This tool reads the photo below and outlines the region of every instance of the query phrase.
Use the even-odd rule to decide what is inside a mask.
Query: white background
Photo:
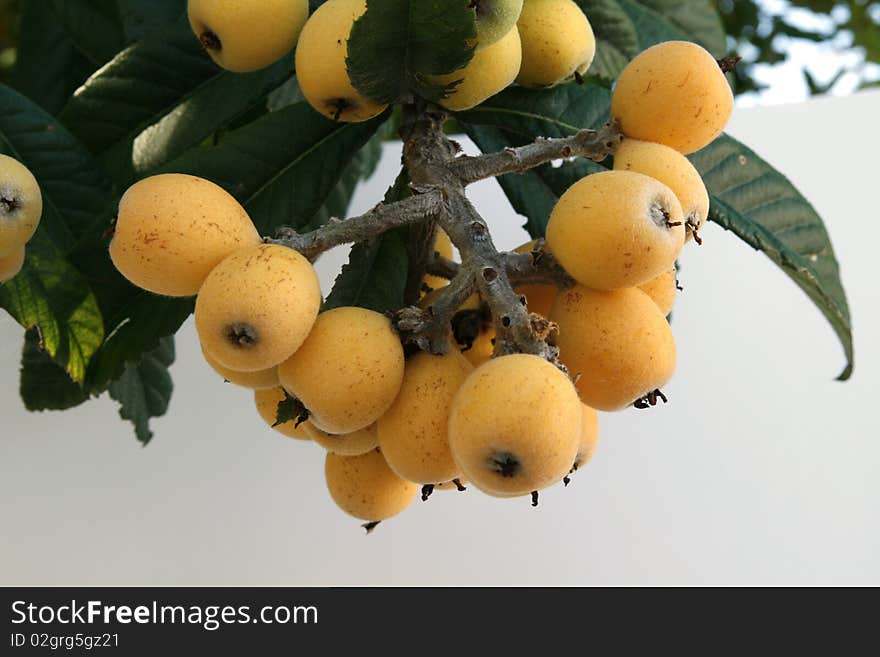
[[[667,407],[602,416],[602,437],[597,457],[568,487],[546,491],[537,510],[526,500],[495,500],[476,493],[437,493],[365,537],[357,522],[335,509],[323,484],[323,455],[317,446],[286,439],[262,425],[248,392],[220,382],[202,361],[191,322],[181,331],[173,374],[177,387],[169,414],[154,423],[156,438],[143,449],[106,398],[66,413],[26,414],[16,388],[21,331],[5,314],[0,322],[0,584],[406,585],[743,584],[880,584],[880,420],[877,412],[880,321],[877,278],[880,232],[876,155],[880,150],[880,92],[735,112],[729,131],[789,175],[825,218],[842,264],[856,328],[857,368],[850,383],[834,382],[844,360],[831,329],[805,296],[766,259],[714,225],[705,230],[703,248],[687,248],[673,327],[679,345],[679,367]],[[490,219],[499,246],[516,247],[526,236],[494,181],[475,188],[473,198]],[[358,191],[354,212],[373,205],[396,172],[398,153],[390,146],[377,177]],[[337,252],[320,267],[326,285],[344,255]]]

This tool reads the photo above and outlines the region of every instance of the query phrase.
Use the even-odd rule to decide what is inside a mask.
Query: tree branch
[[[528,170],[554,160],[576,157],[582,157],[596,161],[601,161],[614,152],[622,140],[623,136],[616,122],[611,122],[599,130],[582,130],[571,137],[548,139],[540,138],[533,143],[515,148],[508,148],[498,153],[476,156],[461,156],[450,162],[449,167],[456,174],[463,185],[509,173],[523,173]]]
[[[389,204],[381,203],[365,214],[344,220],[334,219],[317,229],[308,233],[300,234],[290,228],[279,228],[277,239],[265,238],[264,243],[277,244],[295,249],[312,261],[323,252],[338,245],[363,241],[398,227],[423,221],[436,213],[442,204],[442,195],[439,190],[427,190],[422,193]]]

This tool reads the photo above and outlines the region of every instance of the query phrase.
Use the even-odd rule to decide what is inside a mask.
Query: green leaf
[[[0,151],[18,159],[32,171],[40,185],[44,203],[44,212],[39,231],[47,234],[51,242],[64,253],[72,246],[80,235],[102,218],[109,217],[112,211],[109,185],[95,160],[72,135],[51,116],[32,102],[11,89],[0,84]]]
[[[52,0],[52,9],[57,20],[62,26],[80,52],[96,65],[104,64],[125,46],[125,36],[116,0],[79,0],[75,3],[68,0]]]
[[[168,370],[175,360],[175,350],[173,337],[163,338],[158,348],[145,354],[138,364],[128,363],[121,377],[109,385],[110,397],[122,404],[119,413],[121,418],[131,421],[134,426],[138,440],[145,445],[149,443],[153,436],[149,423],[152,418],[163,416],[167,411],[173,389],[173,383]]]
[[[312,230],[324,224],[331,218],[345,218],[354,192],[359,182],[367,179],[374,173],[383,152],[383,144],[389,131],[384,128],[389,124],[385,124],[357,153],[344,170],[338,182],[326,199],[322,207],[302,229],[304,231]]]
[[[13,280],[0,286],[0,307],[5,308],[25,329],[38,328],[43,350],[65,369],[76,383],[82,384],[85,379],[86,369],[92,356],[101,344],[104,336],[102,316],[94,295],[85,280],[52,244],[42,231],[28,244],[25,268]]]
[[[291,77],[293,69],[293,56],[289,55],[270,67],[254,73],[242,74],[223,73],[211,79],[186,97],[174,110],[146,129],[134,141],[132,159],[136,176],[143,176],[184,153],[188,149],[199,144],[225,126],[242,118],[250,118],[249,113],[256,110],[265,110],[268,94],[276,89]]]
[[[840,277],[839,268],[828,233],[821,219],[812,206],[787,179],[743,144],[725,135],[690,157],[703,177],[711,196],[710,219],[732,232],[754,248],[763,252],[803,289],[830,322],[842,343],[848,364],[838,378],[845,381],[852,374],[854,359],[851,321],[845,292]]]
[[[639,43],[638,34],[632,21],[616,0],[575,0],[590,21],[596,40],[596,55],[589,72],[607,79],[615,79],[629,60],[639,52]]]
[[[305,103],[300,103],[269,114],[246,126],[227,135],[219,145],[194,149],[163,167],[163,171],[188,173],[209,179],[226,188],[243,203],[262,235],[273,235],[279,226],[288,226],[299,229],[311,222],[335,188],[348,164],[387,119],[387,113],[368,122],[347,124],[334,122],[321,116]]]
[[[447,87],[429,82],[428,76],[447,73],[463,68],[471,59],[473,51],[467,42],[475,38],[475,12],[470,0],[368,0],[366,13],[354,23],[348,43],[348,72],[353,84],[360,92],[377,102],[390,103],[400,100],[410,91],[431,100],[437,100],[445,95]]]
[[[717,57],[723,57],[727,52],[727,46],[726,35],[717,3],[712,0],[639,0],[639,4],[651,9],[665,18],[669,23],[678,28],[690,36],[692,40],[700,44]]]
[[[25,332],[25,341],[22,355],[20,385],[20,395],[28,411],[65,410],[80,405],[88,399],[89,395],[82,387],[72,380],[66,371],[41,348],[38,329],[31,329]]]
[[[136,41],[165,28],[170,24],[178,20],[184,15],[186,7],[186,0],[117,0],[119,8],[119,13],[124,29],[126,37],[129,43]]]
[[[324,310],[345,306],[359,306],[383,313],[392,310],[398,309],[403,306],[408,266],[408,256],[405,243],[405,231],[396,230],[365,242],[358,243],[352,249],[348,261],[337,278],[332,291],[326,300]]]
[[[297,427],[308,418],[308,413],[302,403],[294,397],[293,397],[284,390],[285,398],[279,401],[276,412],[276,422],[271,426],[276,427],[292,421]]]
[[[535,90],[511,87],[500,93],[473,109],[455,116],[462,123],[492,126],[530,140],[540,137],[559,137],[571,135],[584,128],[598,128],[608,120],[610,113],[610,90],[589,80],[582,85],[572,82],[544,90]]]
[[[12,74],[11,83],[13,87],[52,114],[59,112],[71,94],[101,65],[92,61],[78,49],[69,35],[58,21],[54,13],[52,0],[27,0],[22,9],[15,67]]]

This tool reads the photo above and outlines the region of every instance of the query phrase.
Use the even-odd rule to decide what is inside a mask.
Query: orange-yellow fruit
[[[279,60],[294,47],[309,13],[309,0],[188,0],[188,17],[192,29],[210,56],[219,66],[234,72],[251,72],[267,67]]]
[[[250,372],[272,368],[291,356],[307,337],[316,319],[321,302],[321,293],[318,278],[309,261],[296,251],[279,245],[264,244],[237,251],[219,264],[209,275],[199,293],[195,307],[195,322],[203,350],[224,367],[243,372]]]
[[[668,41],[648,48],[632,60],[622,72],[613,91],[612,102],[612,116],[619,120],[624,134],[635,139],[664,144],[684,154],[690,154],[704,147],[720,135],[728,121],[733,109],[733,95],[724,74],[713,56],[699,45],[682,41]]]
[[[0,283],[4,283],[15,277],[22,269],[24,264],[26,252],[26,248],[22,246],[5,256],[0,256]]]
[[[256,390],[263,390],[273,388],[278,388],[280,385],[277,372],[277,367],[251,372],[240,372],[224,367],[203,350],[203,356],[208,365],[226,381],[239,386]]]
[[[550,87],[574,78],[575,74],[585,74],[592,62],[596,51],[595,35],[587,18],[579,6],[571,0],[525,0],[522,12],[517,23],[522,42],[522,65],[515,82],[521,85],[531,87]]]
[[[459,484],[466,488],[469,482],[463,477],[459,477],[457,485],[454,481],[442,482],[434,485],[434,491],[450,491],[465,492],[460,490]]]
[[[394,404],[378,421],[379,445],[388,464],[398,475],[410,481],[425,484],[435,484],[457,478],[461,473],[450,452],[447,421],[454,396],[474,368],[458,350],[452,350],[445,355],[438,356],[422,352],[412,357],[407,361],[403,383]]]
[[[496,330],[490,326],[481,329],[477,337],[470,346],[459,344],[462,353],[465,357],[474,367],[478,367],[492,358],[495,347]]]
[[[387,105],[370,100],[355,89],[349,77],[346,64],[348,53],[348,40],[354,23],[366,10],[366,0],[328,0],[317,9],[307,21],[298,41],[295,61],[298,84],[305,98],[314,109],[330,119],[347,122],[363,122],[383,112]]]
[[[238,249],[260,244],[260,236],[244,208],[222,188],[202,178],[181,174],[161,174],[144,179],[131,186],[121,198],[114,236],[110,244],[110,255],[117,269],[136,286],[154,293],[169,296],[189,296],[197,294],[208,275],[222,260]]]
[[[43,204],[39,186],[35,178],[28,168],[14,158],[0,154],[0,257],[8,256],[22,247],[32,238],[40,222]]]
[[[625,139],[614,156],[614,169],[633,171],[647,175],[659,181],[671,189],[680,202],[686,224],[687,240],[692,237],[694,226],[698,232],[707,220],[710,202],[708,193],[699,173],[686,157],[674,149],[664,145],[632,139]]]
[[[439,101],[442,106],[454,111],[462,111],[473,108],[513,83],[520,69],[522,53],[519,31],[514,27],[496,43],[476,51],[471,61],[462,69],[447,74],[430,77],[433,83],[440,84],[448,84],[461,80],[448,97]]]
[[[583,403],[583,426],[579,448],[574,463],[573,470],[577,470],[588,464],[593,456],[598,445],[599,431],[598,413],[594,409]]]
[[[548,223],[546,240],[551,251],[562,266],[576,281],[591,288],[607,290],[633,286],[646,282],[672,267],[683,246],[685,233],[681,205],[673,192],[663,184],[643,174],[627,171],[607,171],[587,176],[570,187],[557,202]]]
[[[562,479],[570,470],[577,454],[582,431],[582,405],[569,378],[553,365],[535,355],[515,354],[495,358],[475,370],[460,388],[454,400],[449,419],[449,442],[452,453],[463,473],[477,488],[493,496],[508,497],[523,495],[546,487]]]
[[[338,435],[348,434],[373,424],[388,410],[398,393],[404,376],[404,354],[398,335],[394,332],[390,320],[380,313],[358,307],[341,307],[320,314],[307,339],[293,355],[279,367],[279,377],[284,388],[303,403],[310,413],[310,421],[321,430]]]
[[[435,243],[435,252],[441,256],[448,259],[452,259],[454,253],[453,246],[449,237],[442,229],[438,228]],[[428,274],[423,279],[423,284],[432,290],[437,290],[448,285],[449,281],[445,278]]]
[[[523,0],[470,0],[468,7],[474,7],[477,37],[472,44],[478,49],[486,47],[495,43],[505,35],[515,26],[523,6]]]
[[[328,489],[334,502],[345,512],[357,518],[368,521],[379,521],[387,519],[403,511],[415,498],[419,490],[419,485],[400,478],[391,470],[378,450],[373,450],[365,454],[356,456],[344,456],[328,453],[325,464],[325,476]]]
[[[357,456],[375,450],[379,444],[377,427],[375,423],[366,428],[344,435],[336,435],[327,433],[314,426],[310,421],[304,424],[306,434],[316,443],[325,448],[328,452],[343,456]]]
[[[597,291],[578,285],[569,290],[561,291],[551,312],[551,319],[559,325],[558,345],[561,359],[576,378],[576,386],[583,402],[596,409],[606,411],[619,410],[667,383],[675,370],[676,350],[671,330],[663,314],[649,296],[636,287],[610,291]]]
[[[546,285],[535,284],[531,285],[523,285],[516,288],[516,293],[526,297],[528,312],[540,314],[545,317],[549,317],[550,310],[556,297],[559,289],[553,285]],[[533,240],[515,249],[515,253],[529,253],[535,248],[536,240]]]
[[[298,425],[296,421],[290,420],[281,424],[277,424],[277,418],[278,404],[288,398],[282,388],[277,387],[272,389],[256,390],[254,396],[257,410],[262,419],[272,428],[285,436],[302,440],[310,440],[306,427],[307,422],[303,422]]]
[[[648,282],[637,287],[647,294],[656,304],[664,316],[668,316],[672,309],[677,295],[677,275],[674,267]]]

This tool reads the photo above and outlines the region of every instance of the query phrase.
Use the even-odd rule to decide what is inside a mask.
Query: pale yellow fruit
[[[596,289],[614,289],[633,286],[649,281],[671,267],[682,249],[685,233],[681,205],[673,192],[663,184],[643,174],[627,171],[606,171],[585,177],[570,187],[557,202],[548,223],[546,240],[551,251],[566,271],[581,284]]]
[[[260,236],[244,208],[222,188],[202,178],[181,174],[161,174],[144,179],[131,186],[120,200],[114,235],[109,248],[114,265],[129,281],[141,288],[157,294],[178,297],[196,295],[208,275],[223,259],[238,249],[259,244]]]
[[[578,285],[569,290],[561,291],[551,312],[551,319],[559,325],[557,344],[560,350],[560,357],[576,380],[576,386],[583,402],[598,410],[613,411],[627,407],[636,400],[666,384],[674,372],[676,360],[675,344],[669,324],[652,299],[636,287],[610,291],[597,291]]]
[[[226,381],[239,386],[256,390],[262,390],[279,387],[280,385],[276,367],[250,372],[241,372],[224,367],[203,350],[202,354],[208,365]]]
[[[449,237],[442,229],[438,228],[435,243],[435,252],[441,256],[448,259],[452,259],[454,254],[453,246]],[[428,274],[423,279],[423,288],[426,287],[432,290],[437,290],[448,285],[449,281],[441,277]]]
[[[298,423],[294,420],[289,420],[281,424],[277,424],[277,413],[279,403],[285,400],[287,396],[282,388],[277,387],[269,389],[255,390],[254,397],[257,410],[262,419],[274,430],[288,437],[303,440],[311,440],[306,430],[307,422]]]
[[[300,89],[311,106],[320,113],[334,120],[348,122],[363,122],[383,112],[387,105],[370,100],[354,88],[347,72],[348,39],[354,22],[367,10],[365,0],[328,0],[312,14],[301,33],[296,52],[296,74]]]
[[[474,368],[458,350],[452,350],[444,355],[438,356],[422,352],[410,358],[407,362],[403,383],[394,404],[378,421],[379,445],[388,464],[398,475],[410,481],[425,484],[434,484],[451,480],[462,474],[450,453],[447,422],[452,401],[461,385]]]
[[[531,87],[551,87],[573,78],[576,73],[583,75],[592,63],[596,50],[596,42],[592,28],[586,16],[577,4],[571,0],[525,0],[522,12],[517,24],[522,42],[522,64],[516,82],[521,85]]]
[[[668,271],[653,279],[637,287],[645,293],[654,301],[664,316],[668,316],[671,311],[675,301],[677,293],[677,275],[674,267]]]
[[[279,377],[284,388],[303,403],[310,413],[311,422],[321,430],[337,435],[348,434],[373,424],[389,409],[400,389],[404,374],[404,354],[399,337],[393,330],[390,320],[382,314],[364,308],[340,307],[320,314],[307,339],[293,355],[279,367]]]
[[[234,72],[251,72],[267,67],[279,60],[293,48],[308,16],[309,0],[188,0],[188,18],[192,29],[209,55],[219,66]]]
[[[307,422],[304,426],[307,434],[314,442],[325,448],[328,452],[343,456],[357,456],[375,450],[379,444],[377,427],[375,423],[367,427],[345,435],[336,435],[327,433],[314,426],[311,422]]]
[[[733,95],[724,74],[713,56],[699,45],[682,41],[668,41],[648,48],[633,59],[622,72],[613,91],[612,102],[612,116],[620,121],[622,131],[627,137],[666,145],[684,154],[690,154],[706,146],[720,135],[728,121],[733,109]]]
[[[516,293],[522,296],[526,297],[527,305],[529,312],[548,317],[554,301],[558,292],[558,288],[553,285],[544,285],[535,284],[531,285],[523,285],[516,288]],[[515,253],[530,253],[535,247],[536,241],[533,240],[515,249]]]
[[[0,154],[0,257],[16,253],[32,238],[38,227],[42,214],[42,197],[38,183],[28,168],[14,158]]]
[[[0,283],[4,283],[15,277],[22,269],[24,264],[26,252],[26,248],[22,246],[7,255],[0,256]]]
[[[536,356],[517,354],[495,358],[476,369],[462,385],[455,397],[449,417],[449,441],[452,454],[467,479],[479,489],[493,496],[506,497],[525,495],[560,481],[570,470],[577,454],[582,431],[582,405],[569,378],[552,364]]]
[[[195,322],[203,350],[224,367],[242,372],[252,372],[272,368],[291,356],[307,337],[316,319],[321,303],[321,291],[317,276],[309,261],[297,252],[284,246],[262,244],[257,246],[239,250],[225,259],[210,273],[199,293],[195,307]]]
[[[484,48],[495,43],[508,33],[516,24],[523,6],[523,0],[471,0],[468,5],[474,8],[477,37],[474,44],[477,49]]]
[[[403,511],[415,498],[419,490],[419,485],[400,478],[391,470],[378,450],[373,450],[365,454],[356,456],[344,456],[328,453],[325,464],[325,479],[332,498],[339,508],[350,515],[366,521],[378,521],[385,520]]]
[[[614,169],[633,171],[647,175],[661,182],[673,191],[681,204],[686,226],[686,241],[692,238],[694,226],[697,231],[706,223],[710,202],[708,193],[699,173],[686,157],[674,149],[664,145],[632,139],[625,139],[616,152],[614,158]]]
[[[573,468],[575,471],[585,466],[592,458],[598,445],[599,433],[599,428],[598,413],[594,409],[583,403],[583,417],[582,432],[579,446]]]
[[[494,44],[476,51],[472,59],[464,68],[448,74],[430,77],[434,83],[445,85],[461,80],[445,99],[438,101],[442,106],[454,111],[461,111],[473,108],[513,83],[520,69],[522,53],[519,32],[514,27],[502,38]]]

